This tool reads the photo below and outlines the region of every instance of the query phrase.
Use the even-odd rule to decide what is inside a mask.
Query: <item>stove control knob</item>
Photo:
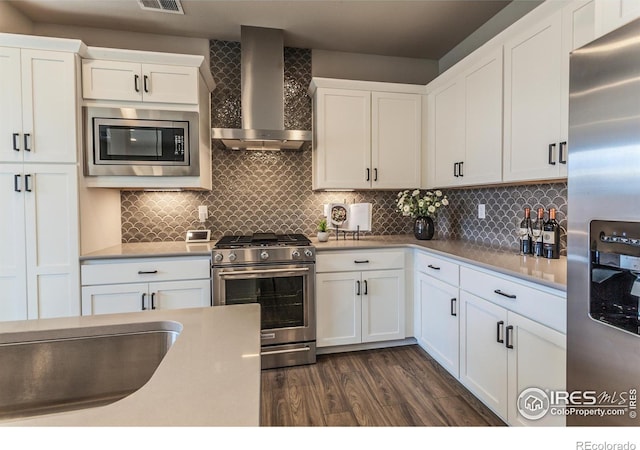
[[[230,253],[228,257],[229,261],[232,262],[236,260],[237,259],[237,255],[234,253]]]
[[[267,260],[269,257],[269,253],[266,251],[262,251],[260,254],[260,259],[263,260]]]
[[[293,259],[298,258],[301,256],[300,252],[297,250],[293,250],[292,253],[292,257]]]
[[[307,248],[304,252],[305,256],[308,257],[312,257],[313,255],[313,254],[312,250],[308,249]]]
[[[220,253],[216,253],[214,256],[214,261],[217,262],[221,262],[223,259],[223,255]]]

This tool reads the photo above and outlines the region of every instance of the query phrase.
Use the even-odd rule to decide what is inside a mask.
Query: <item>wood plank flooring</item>
[[[317,356],[317,364],[262,371],[261,426],[505,426],[503,422],[470,393],[424,351],[417,345]]]

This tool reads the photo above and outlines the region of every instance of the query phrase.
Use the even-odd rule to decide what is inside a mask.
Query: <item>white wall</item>
[[[383,56],[320,50],[312,50],[312,77],[320,77],[372,81],[418,84],[426,84],[438,75],[438,61],[425,59]]]
[[[206,65],[209,66],[210,52],[208,39],[194,38],[145,33],[121,31],[106,29],[57,25],[37,23],[34,26],[33,34],[44,36],[78,39],[82,40],[87,46],[117,48],[138,50],[201,55],[205,57]]]
[[[33,22],[7,2],[0,0],[0,32],[22,34],[33,34]]]

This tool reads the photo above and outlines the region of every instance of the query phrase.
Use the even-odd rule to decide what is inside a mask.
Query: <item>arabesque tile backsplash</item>
[[[229,151],[214,141],[212,148],[213,189],[209,192],[190,191],[178,192],[125,191],[121,193],[122,242],[169,241],[183,241],[188,229],[211,229],[213,240],[225,234],[245,234],[255,232],[290,232],[315,235],[317,222],[322,218],[322,205],[331,202],[369,202],[373,204],[372,235],[408,234],[412,232],[412,220],[395,211],[396,191],[312,192],[312,148],[307,144],[298,152]],[[465,240],[490,245],[497,248],[518,249],[516,228],[522,216],[524,207],[555,207],[558,211],[558,221],[566,230],[567,198],[567,183],[446,190],[451,205],[442,209],[436,223],[436,238]],[[240,127],[240,43],[211,40],[211,68],[217,87],[212,94],[212,127]],[[311,50],[285,48],[285,127],[289,129],[311,129],[311,101],[306,92],[311,79]],[[204,224],[199,223],[197,209],[200,204],[208,207],[209,217]],[[477,219],[477,206],[480,202],[486,205],[486,219]],[[566,254],[566,233],[563,229],[561,236],[562,254]]]

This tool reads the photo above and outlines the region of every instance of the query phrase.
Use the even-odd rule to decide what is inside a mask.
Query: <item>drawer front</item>
[[[318,254],[316,260],[316,272],[364,271],[369,270],[404,269],[405,251],[348,251],[344,252],[340,251],[334,251],[325,253]]]
[[[415,257],[415,267],[416,271],[424,273],[444,282],[457,287],[459,284],[459,265],[441,258],[435,257],[427,253],[417,251]]]
[[[542,324],[546,325],[562,333],[566,333],[566,297],[558,296],[519,283],[511,279],[493,275],[461,266],[460,273],[460,287],[464,290]]]
[[[81,265],[81,277],[83,286],[93,285],[164,281],[211,278],[211,266],[210,259],[206,258],[197,259],[191,258],[159,258],[157,259],[123,260],[103,260],[99,262],[85,264]]]

